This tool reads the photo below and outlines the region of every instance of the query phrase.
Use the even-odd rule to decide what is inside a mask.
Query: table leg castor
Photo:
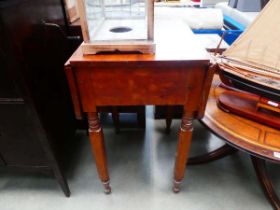
[[[180,192],[180,188],[181,182],[175,181],[174,179],[173,184],[173,192],[175,193],[179,193]]]
[[[108,182],[103,182],[104,189],[104,193],[107,194],[111,194],[112,189],[111,188],[109,180]]]

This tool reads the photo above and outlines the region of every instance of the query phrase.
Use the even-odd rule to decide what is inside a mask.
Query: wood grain
[[[229,143],[237,148],[259,157],[268,159],[276,162],[280,162],[280,159],[275,156],[275,152],[280,152],[280,131],[276,129],[270,127],[245,118],[240,116],[229,113],[223,111],[217,107],[216,101],[220,94],[227,90],[219,86],[221,82],[220,82],[218,78],[216,77],[211,89],[209,98],[204,118],[202,120],[203,123],[219,136],[226,140]]]
[[[260,97],[256,95],[249,93],[237,91],[227,90],[219,96],[218,103],[219,107],[223,107],[222,108],[227,110],[232,113],[248,118],[260,123],[273,127],[277,129],[280,129],[280,114],[276,112],[262,109],[258,109],[257,105],[259,101]]]
[[[209,65],[210,59],[205,49],[197,42],[193,33],[182,22],[166,21],[160,21],[156,31],[156,53],[153,55],[134,53],[125,53],[88,55],[84,56],[80,47],[72,56],[67,63],[65,71],[72,72],[70,77],[75,83],[70,81],[68,84],[76,87],[71,87],[73,103],[81,102],[82,113],[90,113],[89,116],[97,112],[97,107],[103,106],[160,105],[180,105],[184,106],[185,112],[180,133],[174,171],[174,191],[178,192],[185,173],[185,167],[187,160],[191,142],[192,134],[192,119],[202,118],[206,101],[213,75],[213,69],[209,69]],[[104,172],[104,168],[108,168],[105,159],[105,148],[102,146],[97,147],[93,146],[93,152],[98,162],[97,167],[102,183],[108,179],[108,174]],[[91,143],[93,145],[97,142],[101,142],[101,135],[90,135]],[[90,126],[92,120],[88,120]],[[109,187],[107,181],[105,187]],[[75,99],[78,95],[79,100]],[[78,109],[75,113],[79,113]]]

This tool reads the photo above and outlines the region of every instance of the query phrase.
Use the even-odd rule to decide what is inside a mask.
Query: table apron
[[[128,68],[120,65],[118,66],[103,66],[99,68],[92,68],[86,67],[74,68],[74,73],[82,107],[82,112],[92,112],[96,111],[96,106],[110,106],[141,105],[187,105],[191,112],[196,110],[201,100],[205,79],[207,75],[207,68],[204,66],[199,66],[191,67],[180,65],[176,66],[168,65],[157,68],[135,66],[132,68]]]

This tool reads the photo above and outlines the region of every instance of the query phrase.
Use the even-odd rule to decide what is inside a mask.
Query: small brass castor
[[[111,191],[111,187],[109,181],[107,182],[103,182],[104,189],[104,193],[106,194],[110,194],[112,190]]]
[[[175,193],[179,193],[180,191],[180,186],[181,182],[178,182],[174,180],[173,183],[173,192]]]
[[[175,193],[179,193],[180,192],[180,188],[177,187],[173,187],[173,192]]]

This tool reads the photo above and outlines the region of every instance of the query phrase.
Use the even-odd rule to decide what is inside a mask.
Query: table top
[[[275,162],[280,162],[280,131],[276,129],[263,125],[242,117],[229,113],[223,111],[217,107],[217,99],[219,96],[225,89],[219,86],[220,81],[216,75],[212,84],[204,118],[203,117],[202,122],[213,131],[217,135],[222,138],[235,147],[251,154],[259,157],[264,159],[268,159]]]
[[[100,62],[104,63],[109,62],[145,62],[168,61],[178,61],[183,62],[185,61],[189,63],[200,64],[200,65],[209,63],[210,59],[209,55],[203,45],[195,36],[187,24],[180,20],[170,20],[161,18],[155,20],[155,38],[156,50],[155,54],[139,54],[133,53],[109,54],[87,55],[83,55],[80,46],[77,50],[70,58],[68,62],[72,64],[84,64],[90,62]]]

